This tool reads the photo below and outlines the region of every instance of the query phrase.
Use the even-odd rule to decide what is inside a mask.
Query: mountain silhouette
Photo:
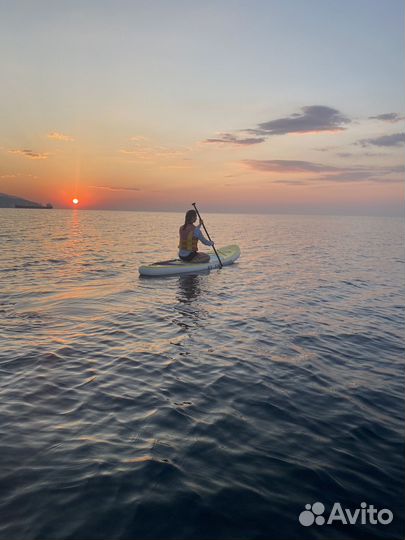
[[[14,208],[16,204],[19,205],[41,207],[40,203],[35,202],[19,197],[13,195],[9,195],[4,193],[0,193],[0,208]]]

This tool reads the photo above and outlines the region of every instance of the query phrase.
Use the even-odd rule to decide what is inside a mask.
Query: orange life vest
[[[189,223],[186,227],[182,226],[180,227],[179,232],[180,239],[178,248],[189,251],[197,251],[198,249],[197,245],[198,239],[194,235],[195,226]]]

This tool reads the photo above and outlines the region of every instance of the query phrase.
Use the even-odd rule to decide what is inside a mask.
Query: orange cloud
[[[25,178],[38,179],[39,177],[35,175],[26,173],[18,173],[16,174],[6,174],[0,175],[0,178],[2,179],[6,179]]]
[[[33,151],[29,149],[12,149],[7,151],[9,152],[9,153],[17,155],[21,155],[28,158],[28,159],[37,160],[42,160],[47,159],[49,154],[47,153],[38,153]]]
[[[146,138],[139,136],[135,137],[131,137],[130,140],[134,143],[131,148],[118,150],[122,154],[132,156],[137,159],[147,161],[154,161],[158,159],[167,159],[180,158],[187,154],[191,149],[186,147],[173,148],[162,146],[152,146],[146,144]]]
[[[89,188],[106,190],[113,191],[140,191],[140,188],[136,187],[115,186],[106,186],[90,185]]]
[[[144,142],[148,139],[146,137],[142,136],[134,136],[130,137],[130,140],[136,142]]]
[[[48,139],[70,142],[75,140],[74,137],[58,132],[52,132],[47,135],[47,137]]]

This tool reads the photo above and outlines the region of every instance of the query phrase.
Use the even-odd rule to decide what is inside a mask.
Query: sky
[[[76,196],[82,209],[183,210],[196,200],[205,211],[400,215],[404,209],[405,82],[404,69],[404,4],[402,0],[153,0],[28,0],[0,1],[1,118],[0,127],[0,191],[58,207],[71,207]]]

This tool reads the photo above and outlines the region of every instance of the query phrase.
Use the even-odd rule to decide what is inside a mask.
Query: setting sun
[[[80,201],[76,198],[75,197],[72,201],[74,205],[77,205],[79,202]]]

